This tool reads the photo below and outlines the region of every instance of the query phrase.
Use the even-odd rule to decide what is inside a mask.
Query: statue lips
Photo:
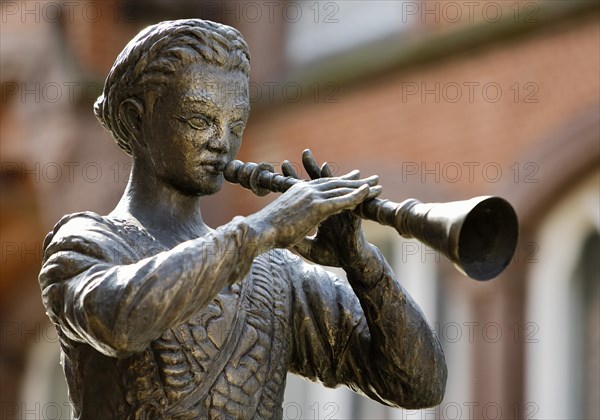
[[[199,164],[203,167],[204,167],[207,172],[212,174],[214,175],[218,175],[222,173],[227,163],[223,160],[217,159],[206,159],[208,160],[204,160]]]

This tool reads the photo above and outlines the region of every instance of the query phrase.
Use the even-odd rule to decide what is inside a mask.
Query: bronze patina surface
[[[64,216],[46,238],[40,284],[48,315],[57,326],[62,352],[62,362],[76,419],[223,418],[281,418],[286,373],[290,371],[332,387],[343,384],[383,404],[413,408],[437,405],[443,398],[447,372],[441,346],[417,305],[400,285],[379,250],[364,239],[359,216],[348,210],[379,194],[378,177],[361,178],[357,170],[340,177],[320,178],[329,175],[327,167],[320,169],[311,157],[304,160],[312,181],[298,183],[260,211],[247,217],[237,217],[214,231],[203,222],[199,198],[220,191],[225,167],[237,154],[250,109],[248,93],[249,55],[247,45],[238,31],[223,25],[197,19],[163,22],[145,29],[126,46],[111,70],[94,110],[100,121],[134,161],[126,191],[115,209],[106,216],[85,212]],[[315,263],[340,266],[347,274],[347,281],[290,253],[293,248]],[[318,225],[316,238],[304,236]]]

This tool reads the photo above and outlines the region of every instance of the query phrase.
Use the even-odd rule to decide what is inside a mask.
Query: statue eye
[[[245,126],[243,123],[240,122],[233,125],[232,124],[231,131],[232,133],[240,138],[243,133]]]
[[[189,125],[193,128],[199,130],[203,130],[207,129],[210,125],[210,121],[205,117],[200,115],[194,115],[186,120]]]

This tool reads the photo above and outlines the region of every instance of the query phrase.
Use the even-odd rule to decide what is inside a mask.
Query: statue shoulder
[[[63,251],[67,251],[95,256],[105,255],[110,251],[117,249],[123,251],[128,245],[123,236],[123,232],[116,223],[106,216],[102,216],[94,212],[87,211],[64,215],[55,225],[53,229],[45,236],[43,247],[44,261],[48,259],[51,255]]]

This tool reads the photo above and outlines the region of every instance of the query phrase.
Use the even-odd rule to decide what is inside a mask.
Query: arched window
[[[599,267],[600,261],[598,256],[600,223],[600,172],[596,172],[556,205],[543,221],[535,240],[539,248],[539,262],[532,267],[528,277],[526,313],[527,321],[536,327],[535,339],[525,343],[526,366],[525,387],[525,403],[536,412],[534,418],[598,418],[598,398],[600,378],[598,341],[599,329]]]
[[[574,400],[581,410],[578,414],[583,418],[600,418],[600,404],[597,399],[600,394],[600,234],[596,231],[590,233],[583,243],[574,275],[574,287],[578,304],[574,308],[574,317],[576,322],[572,331],[580,337],[573,337],[573,343],[576,354],[575,360],[578,361],[574,375],[576,375]]]

